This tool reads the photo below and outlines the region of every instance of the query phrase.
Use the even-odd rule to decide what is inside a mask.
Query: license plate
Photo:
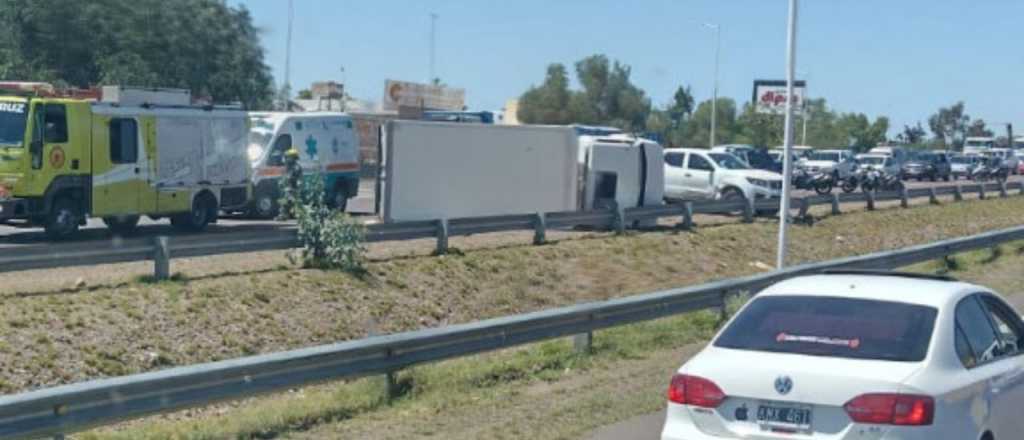
[[[757,417],[758,423],[773,425],[782,425],[803,428],[809,428],[811,424],[811,410],[809,409],[787,407],[762,405],[758,407]]]

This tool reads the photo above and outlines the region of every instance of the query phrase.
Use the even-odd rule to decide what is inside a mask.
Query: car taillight
[[[668,391],[668,397],[669,401],[679,404],[696,406],[706,408],[716,408],[725,400],[726,396],[722,390],[714,383],[706,379],[694,376],[675,374],[672,379]]]
[[[915,426],[924,426],[933,424],[934,414],[934,398],[926,396],[884,393],[866,394],[857,397],[844,405],[844,409],[853,421],[858,423]]]

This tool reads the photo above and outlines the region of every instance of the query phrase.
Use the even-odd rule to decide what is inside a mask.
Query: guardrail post
[[[587,332],[579,334],[573,336],[573,343],[574,349],[577,353],[582,354],[587,354],[591,353],[592,349],[593,339],[593,332]]]
[[[154,241],[154,280],[159,281],[170,279],[170,257],[169,238],[166,236],[157,236]]]
[[[685,230],[692,230],[694,225],[693,220],[693,202],[684,202],[682,210],[682,222],[677,226]]]
[[[624,208],[618,205],[617,205],[615,209],[614,226],[616,234],[624,234],[626,229],[626,219],[625,215]]]
[[[929,203],[933,205],[938,205],[939,201],[937,196],[937,192],[935,188],[933,187],[929,187]]]
[[[1008,189],[1007,184],[1004,180],[1003,182],[999,182],[1000,189],[999,190],[999,194],[1001,198],[1004,198],[1008,197]]]
[[[810,204],[808,198],[805,197],[800,199],[800,206],[798,215],[802,220],[807,218],[809,214],[809,210]]]
[[[866,204],[867,210],[871,211],[875,210],[875,194],[873,191],[870,191],[866,192]]]
[[[908,189],[904,186],[902,186],[900,192],[900,203],[902,208],[909,208],[909,198]]]
[[[831,201],[831,207],[832,215],[841,215],[840,198],[839,194],[832,194]]]
[[[954,186],[954,201],[958,202],[963,201],[963,192],[962,187],[959,183]]]
[[[728,292],[720,292],[720,302],[721,304],[719,308],[719,325],[724,324],[729,319],[728,312]]]
[[[533,245],[543,245],[546,241],[546,218],[544,212],[536,212],[534,219],[534,234]]]
[[[743,219],[743,223],[752,223],[754,220],[755,210],[754,206],[755,202],[754,198],[744,198]]]
[[[438,220],[437,231],[437,237],[436,255],[443,255],[447,253],[448,249],[449,227],[448,218],[443,218]]]
[[[984,200],[987,198],[986,194],[985,183],[983,182],[979,185],[978,196],[980,200]]]

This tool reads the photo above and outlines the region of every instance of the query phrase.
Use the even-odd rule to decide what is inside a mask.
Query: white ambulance
[[[357,196],[360,173],[359,143],[353,120],[349,115],[342,113],[316,112],[309,113],[253,112],[249,114],[250,128],[248,155],[253,169],[252,178],[253,192],[250,213],[258,218],[271,218],[277,215],[280,196],[279,180],[285,173],[285,153],[293,147],[299,152],[300,163],[306,176],[318,175],[323,178],[328,202],[337,209],[344,211],[348,199]]]

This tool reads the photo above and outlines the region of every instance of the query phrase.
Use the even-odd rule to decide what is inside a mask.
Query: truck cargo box
[[[381,174],[382,216],[386,222],[577,210],[579,197],[578,144],[576,135],[572,127],[479,125],[413,121],[388,121],[384,127],[382,141],[383,169]]]

